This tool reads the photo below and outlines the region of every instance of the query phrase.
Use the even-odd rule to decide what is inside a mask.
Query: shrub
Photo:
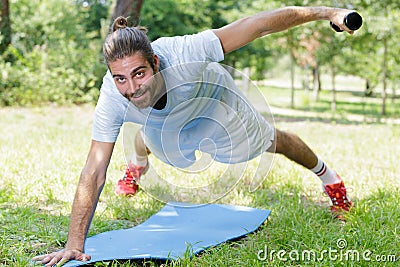
[[[82,7],[68,0],[53,1],[49,0],[42,1],[38,0],[22,0],[11,4],[13,36],[12,44],[0,58],[0,105],[38,105],[50,103],[64,104],[93,102],[97,100],[102,77],[106,71],[106,67],[101,61],[100,53],[102,41],[99,35],[100,31],[88,31],[85,25],[86,13],[82,11]]]

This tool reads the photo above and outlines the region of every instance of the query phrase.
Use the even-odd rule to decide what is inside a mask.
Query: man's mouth
[[[147,91],[145,87],[140,88],[137,92],[134,92],[136,93],[130,95],[130,96],[127,98],[131,100],[133,99],[137,99],[143,96]]]
[[[138,98],[142,96],[145,92],[145,90],[139,90],[141,91],[134,93],[136,94],[132,94],[131,98]]]

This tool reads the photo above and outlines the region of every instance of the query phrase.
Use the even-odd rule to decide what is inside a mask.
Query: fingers
[[[58,262],[61,262],[62,256],[57,255],[52,258],[46,258],[43,262],[42,260],[42,264],[45,264],[46,267],[51,267],[55,265],[56,265],[57,267],[62,265],[58,265]],[[64,264],[66,262],[65,260]]]
[[[57,257],[57,254],[61,252],[53,252],[53,253],[42,255],[37,256],[32,258],[33,261],[39,262],[43,264],[45,264],[49,262],[56,257]]]
[[[348,28],[345,24],[341,24],[337,27],[339,27],[341,31],[348,32],[346,33],[353,34],[354,32],[355,31],[348,29]]]
[[[42,255],[32,258],[32,260],[45,265],[46,267],[50,267],[56,265],[57,267],[63,265],[70,260],[88,261],[91,259],[90,255],[86,254],[83,253],[77,250],[65,250],[67,251],[62,250],[62,251],[50,253],[51,254]]]
[[[44,255],[40,255],[32,258],[32,260],[41,264],[45,264],[45,266],[51,266],[58,262],[59,256],[56,256],[61,252],[55,252],[48,254]]]
[[[344,31],[352,35],[352,33],[353,35],[355,31],[353,30],[348,29],[345,24],[343,24],[339,27],[343,30],[341,31]]]
[[[40,256],[36,256],[32,258],[32,261],[41,262],[42,261],[45,256],[46,258],[46,255],[38,255]]]
[[[75,258],[77,260],[82,261],[86,262],[84,261],[89,261],[91,258],[91,256],[87,254],[81,253],[80,254],[80,255]]]

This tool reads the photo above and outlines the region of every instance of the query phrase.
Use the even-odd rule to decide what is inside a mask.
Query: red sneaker
[[[326,193],[330,198],[332,202],[332,206],[330,208],[331,211],[334,216],[340,219],[342,219],[342,214],[349,211],[353,204],[347,195],[345,186],[342,180],[340,183],[333,184],[329,184],[324,186],[324,189]]]
[[[149,164],[145,166],[137,166],[131,163],[129,163],[124,175],[123,179],[120,179],[117,184],[115,188],[115,193],[118,195],[131,196],[135,194],[139,189],[139,187],[138,183],[141,176],[148,170]]]

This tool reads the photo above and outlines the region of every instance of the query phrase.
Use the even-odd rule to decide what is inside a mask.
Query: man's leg
[[[328,168],[324,162],[318,158],[314,152],[310,149],[308,145],[303,142],[298,136],[292,133],[287,132],[276,129],[274,142],[271,147],[275,148],[275,152],[283,155],[295,162],[312,171],[320,178],[324,185],[331,184],[340,183],[341,181],[335,172]],[[270,152],[274,152],[269,150],[268,150]]]
[[[318,159],[314,152],[296,135],[291,133],[286,132],[276,129],[275,134],[275,138],[271,147],[271,148],[275,148],[275,151],[268,150],[268,152],[273,152],[281,154],[292,160],[297,163],[309,169],[313,168],[317,163]]]
[[[135,153],[134,158],[134,162],[129,161],[123,179],[119,180],[116,186],[115,190],[116,194],[121,195],[130,196],[135,194],[139,190],[138,182],[140,178],[148,169],[148,155],[150,152],[146,146],[142,137],[141,131],[137,131],[134,142],[136,155]]]
[[[341,217],[341,211],[344,210],[348,211],[352,204],[348,198],[344,184],[340,177],[333,171],[327,167],[323,161],[319,159],[316,155],[297,135],[276,129],[275,138],[268,152],[273,152],[278,153],[314,172],[319,177],[323,183],[325,191],[331,199],[332,203],[331,210],[339,217]]]
[[[136,132],[135,140],[134,145],[135,143],[136,158],[136,162],[135,164],[139,166],[147,166],[148,162],[148,154],[150,154],[150,151],[145,144],[143,139],[141,131]]]

